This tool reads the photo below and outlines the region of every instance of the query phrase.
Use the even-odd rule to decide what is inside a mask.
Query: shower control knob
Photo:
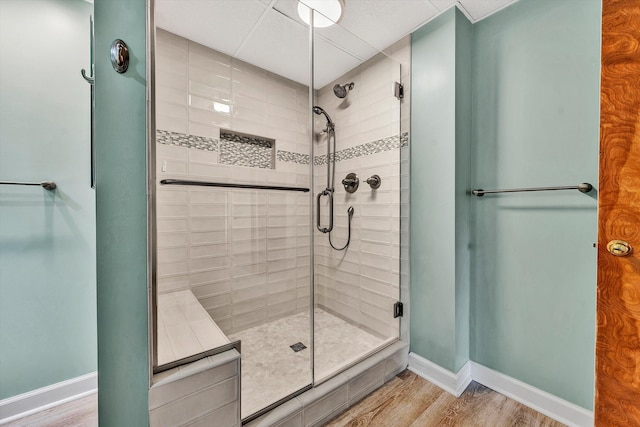
[[[611,240],[607,245],[607,249],[612,255],[621,257],[629,255],[634,251],[631,246],[628,242],[621,240]]]
[[[353,193],[358,189],[359,185],[359,180],[358,176],[354,173],[349,173],[342,181],[342,183],[345,189],[348,193]]]
[[[372,189],[377,189],[380,187],[381,183],[381,178],[376,174],[366,180],[367,184],[369,184]]]

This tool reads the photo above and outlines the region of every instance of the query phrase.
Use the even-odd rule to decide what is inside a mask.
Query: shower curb
[[[258,418],[244,425],[248,427],[314,427],[323,425],[349,408],[390,380],[396,375],[406,369],[408,363],[409,345],[401,341],[397,341],[387,347],[329,380],[298,396]]]

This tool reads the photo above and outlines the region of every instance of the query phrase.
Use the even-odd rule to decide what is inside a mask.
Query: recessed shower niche
[[[394,316],[394,306],[400,299],[400,150],[409,140],[400,130],[400,101],[393,92],[400,79],[400,64],[338,26],[311,29],[298,17],[295,1],[245,1],[241,18],[228,1],[206,3],[220,16],[228,15],[237,25],[224,37],[213,30],[197,31],[187,18],[202,11],[180,11],[181,1],[157,1],[155,57],[156,127],[156,303],[154,371],[161,371],[235,349],[241,356],[240,387],[242,418],[246,421],[297,394],[318,385],[399,339],[400,318]],[[374,191],[368,184],[354,193],[347,193],[340,181],[351,171],[364,178],[379,174],[385,185]],[[335,86],[345,87],[343,98],[336,95]]]

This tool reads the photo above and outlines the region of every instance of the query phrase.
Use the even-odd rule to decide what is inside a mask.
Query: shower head
[[[345,98],[349,91],[353,89],[355,84],[353,83],[355,82],[351,82],[343,85],[338,84],[334,85],[333,90],[335,95],[339,98]]]
[[[333,122],[328,114],[325,110],[318,106],[314,106],[313,108],[313,112],[318,115],[324,115],[327,121],[327,125],[332,128],[335,126],[334,122]]]

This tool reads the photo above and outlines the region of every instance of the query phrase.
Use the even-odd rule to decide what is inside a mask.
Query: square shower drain
[[[307,348],[305,345],[300,342],[299,342],[290,346],[290,347],[294,352],[298,352],[302,350]]]

